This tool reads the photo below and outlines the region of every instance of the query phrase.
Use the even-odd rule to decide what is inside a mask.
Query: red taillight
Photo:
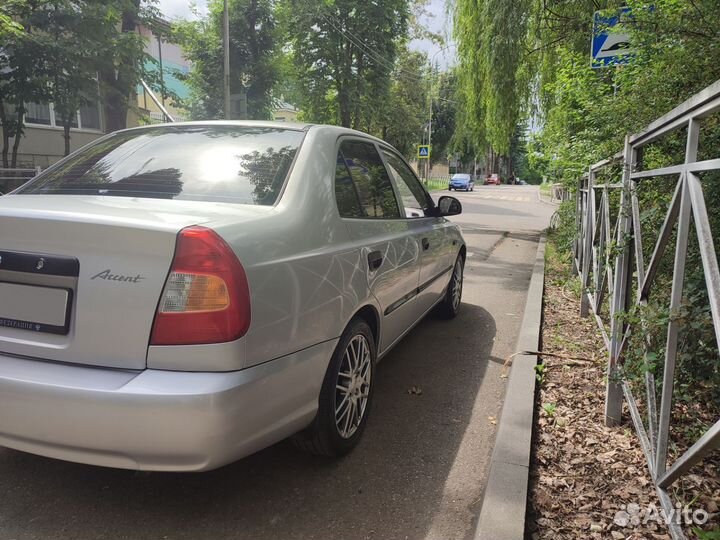
[[[245,334],[250,324],[250,299],[247,279],[243,268],[230,247],[213,231],[204,227],[194,226],[182,229],[178,235],[173,262],[158,307],[151,336],[151,345],[174,345],[205,344],[231,341],[239,338]]]

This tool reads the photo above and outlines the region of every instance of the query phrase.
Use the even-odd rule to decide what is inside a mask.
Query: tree
[[[46,71],[48,90],[48,98],[53,104],[56,116],[63,128],[64,146],[64,155],[70,154],[70,129],[76,120],[78,111],[81,107],[97,102],[99,98],[97,74],[102,67],[105,53],[111,45],[107,38],[113,34],[114,22],[107,15],[107,10],[102,2],[90,0],[82,1],[54,0],[43,5],[36,22],[36,39],[42,41],[47,60]]]
[[[270,118],[272,113],[272,89],[278,78],[279,68],[276,22],[271,0],[229,0],[230,56],[230,80],[231,94],[244,94],[247,99],[247,117],[255,119]],[[224,117],[223,80],[223,42],[222,38],[223,0],[212,0],[209,5],[208,17],[195,21],[186,21],[176,25],[174,32],[193,64],[187,80],[191,94],[189,106],[192,117],[202,119]]]
[[[18,151],[23,134],[27,104],[53,102],[57,115],[64,128],[65,154],[69,153],[70,129],[79,108],[98,99],[98,78],[103,99],[106,129],[110,131],[126,127],[127,110],[135,88],[144,72],[144,40],[134,31],[136,26],[125,23],[132,18],[135,25],[142,16],[152,15],[151,3],[141,10],[138,3],[131,0],[55,0],[41,3],[13,0],[3,6],[0,15],[12,20],[12,24],[1,24],[0,32],[5,38],[0,53],[0,119],[3,131],[2,166],[16,167]],[[10,139],[14,139],[10,159]]]
[[[370,131],[391,144],[408,158],[414,157],[416,146],[421,140],[423,130],[428,121],[429,112],[426,105],[428,98],[429,80],[427,70],[427,57],[424,53],[412,51],[403,46],[401,50],[391,76],[392,81],[387,99],[375,104],[374,110],[366,113],[372,120]]]
[[[106,131],[112,131],[127,128],[127,115],[134,92],[141,80],[146,74],[145,63],[150,57],[144,52],[145,40],[137,32],[138,25],[142,22],[151,25],[158,15],[154,5],[155,0],[144,0],[142,4],[140,0],[108,0],[106,4],[108,17],[113,29],[108,38],[110,46],[102,52],[104,61],[99,71],[99,77]]]
[[[0,43],[5,43],[5,39],[10,39],[16,37],[21,34],[23,30],[22,26],[13,20],[11,8],[16,4],[20,2],[16,0],[15,2],[7,2],[0,6]]]
[[[445,160],[448,156],[448,148],[453,135],[456,129],[456,120],[458,103],[457,90],[458,78],[455,70],[438,74],[438,86],[437,95],[433,99],[432,141],[432,150],[431,159],[433,163]]]
[[[2,122],[2,167],[16,167],[19,145],[23,132],[26,104],[46,100],[47,96],[46,77],[46,57],[44,45],[34,36],[34,22],[40,10],[36,5],[25,1],[16,0],[3,6],[3,17],[13,20],[13,24],[4,23],[2,32],[5,40],[0,51],[0,122]],[[9,159],[10,147],[10,139],[14,139],[12,147],[12,155]]]
[[[529,146],[529,159],[554,181],[564,182],[571,190],[590,164],[611,156],[623,147],[624,135],[641,130],[650,122],[720,78],[720,4],[715,0],[653,0],[652,5],[636,0],[621,2],[586,0],[536,0],[531,13],[525,63],[538,73],[532,105],[528,110],[536,127]],[[661,382],[663,363],[654,361],[654,357],[662,358],[667,337],[667,320],[680,324],[673,401],[698,404],[702,411],[712,410],[715,418],[720,407],[720,375],[717,344],[698,244],[691,233],[687,249],[681,308],[671,314],[668,300],[672,287],[672,252],[659,259],[653,283],[653,293],[642,303],[617,314],[626,322],[642,328],[642,332],[631,332],[623,351],[622,376],[630,385],[645,384],[647,371]],[[599,8],[613,15],[625,3],[633,12],[622,20],[635,52],[629,64],[609,69],[592,69],[588,58],[593,12]],[[641,180],[632,194],[638,199],[641,248],[646,264],[652,254],[678,177],[656,177]],[[641,167],[646,170],[683,162],[687,132],[678,131],[643,147]],[[720,176],[716,171],[699,174],[711,228],[716,233],[720,227],[720,212],[716,203],[720,198]],[[720,142],[720,123],[717,116],[703,119],[700,160],[716,158]],[[597,179],[601,182],[620,179],[620,167]],[[565,232],[573,226],[572,202],[568,208]],[[619,194],[611,194],[611,211],[617,211]],[[637,284],[630,283],[630,297],[637,296]],[[561,235],[570,240],[574,233]],[[720,247],[715,233],[716,251]]]
[[[307,119],[367,130],[372,123],[373,112],[389,95],[391,77],[398,51],[398,46],[405,38],[408,26],[409,8],[408,0],[386,0],[382,2],[356,2],[352,0],[336,0],[332,3],[321,0],[282,0],[281,14],[292,49],[300,86],[304,97],[300,105]]]
[[[621,147],[625,133],[640,129],[662,112],[669,110],[720,77],[720,32],[714,23],[720,16],[720,5],[714,0],[696,0],[692,2],[677,0],[658,0],[651,10],[637,0],[626,2],[634,14],[626,24],[636,53],[631,63],[616,69],[592,69],[588,60],[588,37],[592,31],[592,14],[597,9],[609,9],[609,14],[625,3],[587,0],[553,0],[543,3],[538,0],[531,14],[525,63],[539,74],[533,101],[535,108],[533,122],[540,128],[533,138],[542,150],[548,169],[559,175],[553,179],[573,183],[589,164],[613,154]]]
[[[523,67],[523,57],[526,40],[527,19],[530,0],[457,0],[455,12],[455,36],[458,42],[458,50],[460,61],[461,84],[466,105],[467,132],[474,133],[478,139],[485,141],[491,146],[492,154],[508,154],[510,147],[511,139],[517,123],[526,85]]]

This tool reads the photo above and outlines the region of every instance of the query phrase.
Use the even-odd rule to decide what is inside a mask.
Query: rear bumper
[[[0,445],[49,457],[96,465],[130,469],[168,471],[201,471],[219,467],[277,442],[308,425],[316,413],[318,397],[329,359],[336,344],[333,340],[264,364],[239,371],[219,373],[177,372],[156,370],[128,371],[76,366],[0,356]]]

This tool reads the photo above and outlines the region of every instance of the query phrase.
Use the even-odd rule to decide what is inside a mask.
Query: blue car
[[[457,173],[452,176],[448,186],[448,190],[452,191],[453,189],[457,190],[472,191],[474,190],[474,183],[470,174],[461,173]]]

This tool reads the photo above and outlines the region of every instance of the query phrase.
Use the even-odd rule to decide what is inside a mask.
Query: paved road
[[[472,536],[496,428],[493,422],[501,408],[505,379],[500,378],[502,362],[514,351],[539,231],[547,225],[553,208],[538,201],[535,187],[502,186],[476,189],[474,193],[458,194],[465,212],[453,219],[463,226],[469,252],[462,311],[456,320],[448,322],[430,318],[422,323],[379,365],[374,407],[362,444],[342,461],[330,461],[304,455],[285,442],[222,469],[208,473],[187,475],[131,472],[68,464],[0,448],[0,539],[82,540],[87,539],[329,539],[462,539]],[[413,385],[423,390],[421,395],[407,393]]]

